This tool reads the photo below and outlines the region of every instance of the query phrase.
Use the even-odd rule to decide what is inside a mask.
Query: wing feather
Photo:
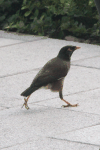
[[[56,58],[53,59],[46,63],[44,67],[40,70],[34,79],[31,85],[31,87],[40,87],[45,86],[50,83],[52,83],[60,79],[61,78],[65,77],[67,75],[69,68],[69,67],[66,61],[64,61],[56,57]]]

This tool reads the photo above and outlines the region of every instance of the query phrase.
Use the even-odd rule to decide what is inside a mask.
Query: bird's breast
[[[70,67],[70,61],[67,61],[67,68],[69,71]]]

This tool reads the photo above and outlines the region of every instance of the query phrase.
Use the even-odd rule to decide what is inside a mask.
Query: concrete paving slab
[[[7,46],[8,46],[12,45],[17,44],[24,42],[20,40],[14,40],[10,39],[0,38],[0,50],[1,52],[1,47],[5,46],[4,47],[6,46],[7,48],[8,50],[9,48]]]
[[[93,126],[79,130],[71,132],[65,134],[64,132],[64,134],[56,135],[55,137],[62,139],[72,140],[73,141],[77,141],[78,142],[79,141],[83,143],[89,143],[94,145],[98,145],[100,148],[100,122],[99,125]]]
[[[100,104],[99,100],[100,96],[100,69],[99,62],[100,50],[100,46],[93,45],[75,42],[71,42],[62,40],[53,39],[42,37],[36,37],[20,35],[21,36],[12,34],[12,35],[6,33],[0,34],[0,36],[4,47],[0,48],[1,55],[0,56],[0,98],[0,104],[1,102],[0,111],[1,120],[0,125],[0,149],[6,149],[10,150],[15,149],[41,149],[63,149],[74,150],[99,150],[100,146],[100,139],[99,135],[100,129],[100,112],[99,108]],[[23,102],[23,97],[20,96],[20,93],[28,87],[32,81],[34,77],[41,67],[49,60],[57,55],[61,47],[67,45],[74,45],[82,47],[74,53],[72,57],[72,64],[71,69],[68,75],[65,80],[64,85],[63,94],[65,99],[72,103],[79,103],[79,106],[75,108],[60,108],[64,104],[58,97],[58,93],[53,93],[49,90],[42,89],[37,91],[30,97],[29,104],[30,109],[27,111],[25,108],[21,109]],[[15,43],[18,41],[22,42],[24,43]],[[4,36],[7,38],[3,40]],[[7,41],[9,45],[7,47]]]
[[[23,110],[19,107],[7,109],[0,111],[1,118],[0,129],[0,149],[18,144],[24,143],[30,139],[34,139],[35,134],[36,135],[46,137],[51,137],[49,138],[55,137],[56,134],[58,138],[60,134],[68,132],[68,136],[71,131],[74,131],[96,125],[100,122],[100,116],[97,115],[84,113],[66,110],[64,109],[57,109],[35,105],[34,104],[31,106],[31,110],[28,110],[28,111],[24,109]]]
[[[89,68],[91,68],[100,69],[100,56],[95,56],[97,57],[94,57],[86,59],[75,61],[71,63],[75,66],[83,66]]]
[[[2,106],[0,106],[0,111],[4,109],[6,109]]]
[[[19,143],[15,145],[10,146],[12,147],[2,148],[5,150],[35,150],[33,149],[38,150],[42,149],[45,150],[67,150],[65,149],[72,150],[99,150],[99,148],[100,147],[91,145],[79,143],[78,142],[74,142],[63,140],[59,140],[50,138],[46,138],[39,136],[35,136],[35,138],[34,139],[30,139],[26,142],[19,144]]]

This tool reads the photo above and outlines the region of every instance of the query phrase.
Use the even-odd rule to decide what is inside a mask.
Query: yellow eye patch
[[[68,50],[68,51],[72,51],[69,47]]]

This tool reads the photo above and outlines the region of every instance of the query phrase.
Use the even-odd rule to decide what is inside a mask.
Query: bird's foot
[[[22,107],[22,109],[24,105],[27,110],[29,109],[27,102],[28,101],[25,97],[24,100],[25,101]]]
[[[62,105],[62,107],[77,107],[79,105],[77,104],[73,104],[73,105],[69,103],[68,105]]]

